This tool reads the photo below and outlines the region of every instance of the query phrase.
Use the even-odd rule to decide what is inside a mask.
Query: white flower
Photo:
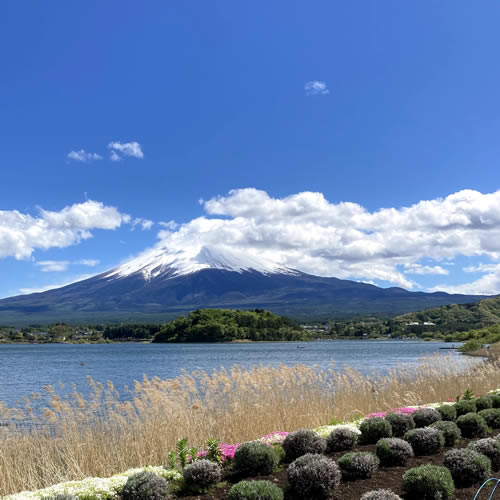
[[[356,423],[339,424],[322,426],[312,430],[322,437],[327,437],[334,429],[345,428],[350,430],[359,436],[361,433],[358,427],[360,425]]]

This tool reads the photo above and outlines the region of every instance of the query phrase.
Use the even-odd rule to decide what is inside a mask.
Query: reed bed
[[[416,368],[399,367],[384,375],[374,372],[366,376],[353,368],[321,370],[300,365],[292,367],[283,365],[276,368],[260,367],[245,369],[235,366],[229,371],[222,369],[209,374],[202,371],[185,373],[174,379],[145,378],[120,394],[110,381],[105,386],[88,378],[89,395],[85,396],[73,388],[65,393],[62,385],[45,387],[44,392],[25,399],[23,407],[9,408],[0,404],[0,420],[18,422],[6,427],[0,427],[0,495],[45,487],[59,482],[93,476],[105,477],[133,467],[167,464],[167,453],[174,449],[178,438],[187,437],[190,446],[202,447],[213,436],[229,444],[254,439],[273,431],[311,428],[358,414],[362,415],[395,407],[422,404],[450,399],[470,388],[478,393],[483,393],[500,385],[500,371],[498,363],[457,360],[451,357],[437,355],[422,359]]]

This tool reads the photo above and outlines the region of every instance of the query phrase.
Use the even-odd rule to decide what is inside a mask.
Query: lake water
[[[67,384],[76,383],[80,391],[85,392],[87,375],[100,382],[112,381],[119,391],[126,385],[132,388],[134,380],[141,380],[144,374],[150,377],[171,378],[180,375],[182,369],[189,371],[200,369],[210,372],[221,367],[230,368],[235,364],[245,368],[260,365],[268,366],[304,364],[311,367],[330,368],[332,361],[337,369],[349,366],[365,372],[373,370],[385,371],[401,363],[407,367],[417,364],[419,357],[439,353],[460,357],[454,350],[440,350],[440,347],[451,347],[445,343],[414,341],[320,341],[307,343],[295,342],[219,344],[140,344],[132,343],[96,345],[40,344],[23,345],[19,344],[0,345],[0,400],[10,406],[23,397],[42,390],[43,385],[62,383]]]

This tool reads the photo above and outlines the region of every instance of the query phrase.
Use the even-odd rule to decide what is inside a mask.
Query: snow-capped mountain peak
[[[175,251],[170,251],[165,248],[156,248],[145,252],[115,269],[105,275],[106,278],[120,278],[140,273],[148,281],[160,276],[169,277],[176,277],[196,272],[205,269],[218,269],[241,273],[249,271],[259,272],[265,274],[299,274],[298,271],[282,266],[268,259],[261,257],[257,257],[241,251],[235,251],[225,246],[205,246],[194,249],[187,249]]]

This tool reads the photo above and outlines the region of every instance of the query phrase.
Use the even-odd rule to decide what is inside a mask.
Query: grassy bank
[[[248,371],[235,366],[230,372],[223,370],[209,374],[197,372],[171,380],[145,379],[120,395],[110,382],[106,387],[89,380],[91,392],[89,398],[75,392],[66,398],[60,397],[54,387],[46,387],[44,393],[25,400],[23,408],[0,407],[0,419],[30,420],[38,424],[29,431],[0,427],[0,495],[18,491],[35,489],[64,481],[92,476],[106,477],[124,470],[149,464],[167,464],[167,453],[174,448],[179,438],[186,437],[191,445],[203,446],[211,436],[230,443],[250,440],[274,431],[317,427],[333,419],[342,420],[356,413],[365,414],[389,408],[446,400],[464,392],[468,387],[478,394],[500,385],[500,369],[495,363],[470,363],[463,369],[455,359],[441,356],[423,359],[416,369],[399,368],[384,376],[364,375],[353,369],[320,371],[303,366],[271,368],[258,367]],[[39,412],[32,410],[41,400],[46,400],[45,409]]]

